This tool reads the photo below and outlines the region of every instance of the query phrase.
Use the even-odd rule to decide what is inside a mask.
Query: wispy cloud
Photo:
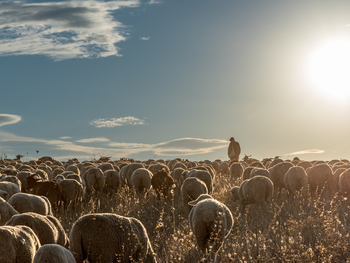
[[[147,41],[148,39],[149,41],[150,37],[142,37],[139,39]]]
[[[59,138],[63,140],[67,139],[71,139],[71,137],[67,136],[63,136]]]
[[[160,1],[154,0],[150,0],[149,4],[158,4],[162,2]]]
[[[106,138],[94,138],[79,140],[74,142],[59,140],[49,140],[18,136],[14,134],[1,131],[0,132],[1,149],[12,149],[13,155],[17,154],[27,148],[38,147],[42,148],[41,152],[52,153],[56,153],[52,157],[56,159],[72,158],[74,157],[87,159],[94,155],[108,156],[112,156],[116,158],[121,157],[127,157],[134,154],[139,154],[144,152],[148,152],[152,155],[181,157],[182,156],[186,156],[209,153],[217,149],[228,147],[228,141],[224,140],[214,139],[186,138],[182,138],[155,144],[133,143],[115,142],[111,142]],[[96,142],[100,142],[99,147],[81,145],[80,143]],[[9,145],[12,147],[7,147]]]
[[[145,121],[137,118],[135,117],[127,116],[129,117],[114,118],[106,119],[102,118],[91,121],[90,120],[90,125],[92,125],[96,127],[97,128],[107,127],[110,128],[118,126],[131,125],[144,125],[145,123]]]
[[[20,121],[21,121],[21,116],[8,114],[0,114],[0,127],[3,126],[11,124],[14,124]]]
[[[93,138],[85,139],[77,140],[74,142],[83,143],[88,143],[101,142],[105,142],[109,141],[109,139],[102,137],[96,137],[98,138]]]
[[[128,7],[137,7],[140,3],[136,0],[114,1],[95,1],[95,0],[47,2],[42,2],[37,0],[37,2],[15,1],[10,1],[0,2],[0,55],[4,56],[9,55],[33,55],[37,54],[49,56],[56,60],[60,60],[72,58],[91,58],[96,57],[119,56],[117,43],[126,40],[125,34],[122,32],[125,28],[122,24],[114,19],[112,12],[121,8]]]
[[[292,155],[296,155],[311,154],[320,154],[325,152],[324,150],[314,149],[307,149],[309,150],[304,150],[290,153],[286,154],[284,154],[285,156]]]

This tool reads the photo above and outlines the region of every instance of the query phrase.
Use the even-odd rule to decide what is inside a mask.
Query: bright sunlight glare
[[[327,96],[340,100],[346,100],[350,95],[350,39],[338,39],[324,43],[314,50],[308,62],[308,74],[314,87],[320,92]]]

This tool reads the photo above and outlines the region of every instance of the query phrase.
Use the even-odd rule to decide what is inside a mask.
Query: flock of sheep
[[[145,227],[141,221],[132,217],[126,217],[111,213],[95,213],[84,215],[75,222],[67,235],[59,220],[54,215],[55,211],[73,209],[80,204],[83,199],[88,199],[99,193],[112,195],[122,188],[126,188],[142,202],[150,195],[154,193],[160,202],[167,203],[170,197],[179,199],[188,218],[188,223],[195,238],[197,246],[207,260],[213,262],[217,262],[217,253],[230,233],[234,223],[234,216],[225,204],[213,198],[215,177],[219,175],[231,178],[236,184],[230,191],[231,199],[239,202],[241,215],[245,216],[246,205],[253,204],[258,205],[267,210],[274,197],[280,194],[283,188],[294,198],[298,198],[308,191],[312,195],[323,195],[327,198],[339,193],[347,197],[350,193],[350,165],[348,160],[316,161],[312,162],[302,161],[297,158],[285,161],[279,158],[259,160],[246,157],[241,162],[233,162],[217,160],[213,161],[194,162],[179,159],[138,161],[121,159],[117,161],[104,160],[79,162],[76,158],[65,162],[56,161],[49,157],[44,157],[36,161],[23,162],[19,160],[0,160],[0,262],[6,263],[21,262],[47,262],[82,263],[85,259],[89,262],[157,262],[157,257],[153,249]]]

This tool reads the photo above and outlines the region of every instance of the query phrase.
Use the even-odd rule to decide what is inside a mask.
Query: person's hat
[[[234,138],[232,137],[231,136],[230,141],[234,141]]]

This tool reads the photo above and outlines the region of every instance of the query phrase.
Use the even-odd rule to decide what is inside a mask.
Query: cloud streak
[[[8,114],[0,114],[0,127],[3,126],[11,124],[14,124],[20,121],[21,121],[21,116]]]
[[[104,127],[111,128],[119,126],[130,125],[144,125],[145,123],[145,121],[134,117],[128,116],[129,117],[114,118],[106,119],[102,118],[94,120],[90,122],[90,125],[94,126],[97,128],[102,128]]]
[[[324,150],[314,149],[307,149],[309,150],[304,150],[290,153],[286,154],[284,154],[285,156],[290,155],[296,155],[311,154],[320,154],[325,152]]]
[[[91,143],[100,142],[104,142],[109,141],[109,139],[101,137],[97,138],[92,138],[77,140],[74,142],[83,143]]]
[[[34,3],[30,2],[10,1],[0,2],[0,56],[17,55],[45,55],[56,60],[60,60],[72,58],[88,58],[114,56],[120,56],[116,44],[127,39],[123,31],[125,28],[122,24],[114,19],[112,12],[122,8],[130,8],[140,6],[137,0],[116,1],[107,1],[109,2],[90,0],[92,1],[71,1],[49,2],[40,2]]]

